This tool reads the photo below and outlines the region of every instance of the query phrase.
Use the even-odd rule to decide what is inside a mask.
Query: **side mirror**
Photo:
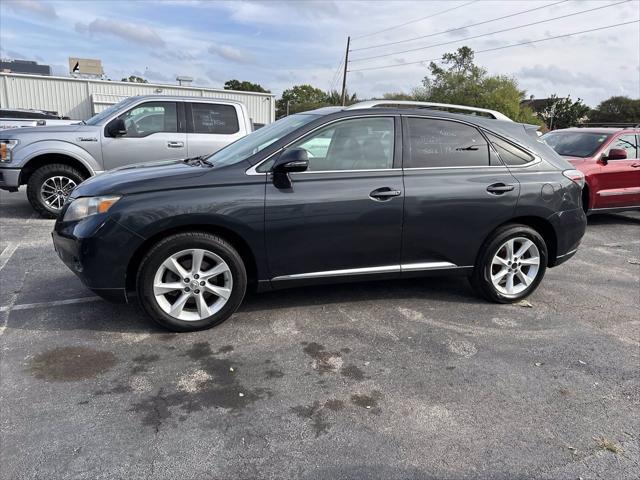
[[[308,169],[308,155],[306,150],[299,148],[289,150],[285,150],[278,158],[273,165],[272,169],[274,185],[280,189],[288,189],[292,187],[291,179],[288,173],[303,172]]]
[[[299,148],[289,150],[285,150],[275,162],[272,168],[273,173],[285,173],[302,172],[308,170],[308,154],[306,150]]]
[[[107,125],[106,129],[109,136],[114,137],[122,136],[127,134],[127,131],[124,120],[120,118],[116,118]]]
[[[626,150],[622,149],[613,148],[609,151],[609,155],[603,156],[603,160],[607,161],[610,160],[620,160],[627,159],[627,154]]]

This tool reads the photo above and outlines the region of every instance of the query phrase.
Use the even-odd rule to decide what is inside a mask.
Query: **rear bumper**
[[[0,189],[10,191],[17,191],[19,185],[19,181],[21,169],[19,168],[14,168],[0,167]]]
[[[576,209],[558,212],[548,218],[549,222],[553,225],[557,238],[556,253],[555,257],[549,263],[549,267],[554,267],[563,263],[570,259],[576,253],[586,229],[587,222],[585,213],[581,207]]]
[[[63,262],[90,290],[109,301],[127,302],[126,287],[126,280],[127,270],[131,254],[144,241],[141,237],[111,220],[99,218],[103,215],[97,215],[80,222],[57,222],[52,237],[55,250]]]

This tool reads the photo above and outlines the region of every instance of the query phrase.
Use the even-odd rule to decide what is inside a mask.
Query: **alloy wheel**
[[[158,268],[154,277],[153,291],[156,302],[165,313],[174,318],[185,321],[198,321],[210,317],[222,309],[231,295],[233,286],[233,279],[229,265],[219,256],[212,252],[202,249],[188,249],[176,253],[167,258]]]
[[[500,293],[506,296],[515,296],[520,294],[532,285],[538,275],[540,268],[540,254],[538,248],[535,243],[528,238],[522,237],[515,237],[504,242],[497,251],[493,258],[491,265],[491,281],[495,289]]]
[[[40,190],[41,199],[46,206],[54,210],[58,210],[61,209],[70,193],[77,185],[73,179],[65,176],[53,176],[46,179],[41,185]]]

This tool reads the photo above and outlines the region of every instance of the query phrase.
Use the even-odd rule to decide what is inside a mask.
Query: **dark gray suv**
[[[211,327],[227,319],[240,305],[248,285],[261,290],[307,284],[442,274],[467,275],[477,293],[494,302],[508,303],[523,299],[537,288],[547,268],[557,266],[574,255],[585,230],[586,218],[580,202],[584,176],[537,138],[534,128],[476,110],[467,115],[432,109],[431,105],[411,104],[383,108],[373,105],[323,109],[289,116],[241,139],[210,156],[122,168],[87,180],[73,191],[56,223],[53,238],[59,256],[93,291],[107,299],[124,301],[136,297],[150,316],[169,329],[185,331]]]

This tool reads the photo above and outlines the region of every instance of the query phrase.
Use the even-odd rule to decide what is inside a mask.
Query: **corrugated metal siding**
[[[273,95],[216,89],[154,84],[142,84],[56,77],[49,77],[0,73],[0,108],[25,108],[53,110],[72,119],[85,120],[102,110],[107,106],[129,96],[136,95],[150,95],[155,94],[191,96],[239,100],[245,104],[253,121],[257,123],[267,124],[275,121],[275,99]]]

